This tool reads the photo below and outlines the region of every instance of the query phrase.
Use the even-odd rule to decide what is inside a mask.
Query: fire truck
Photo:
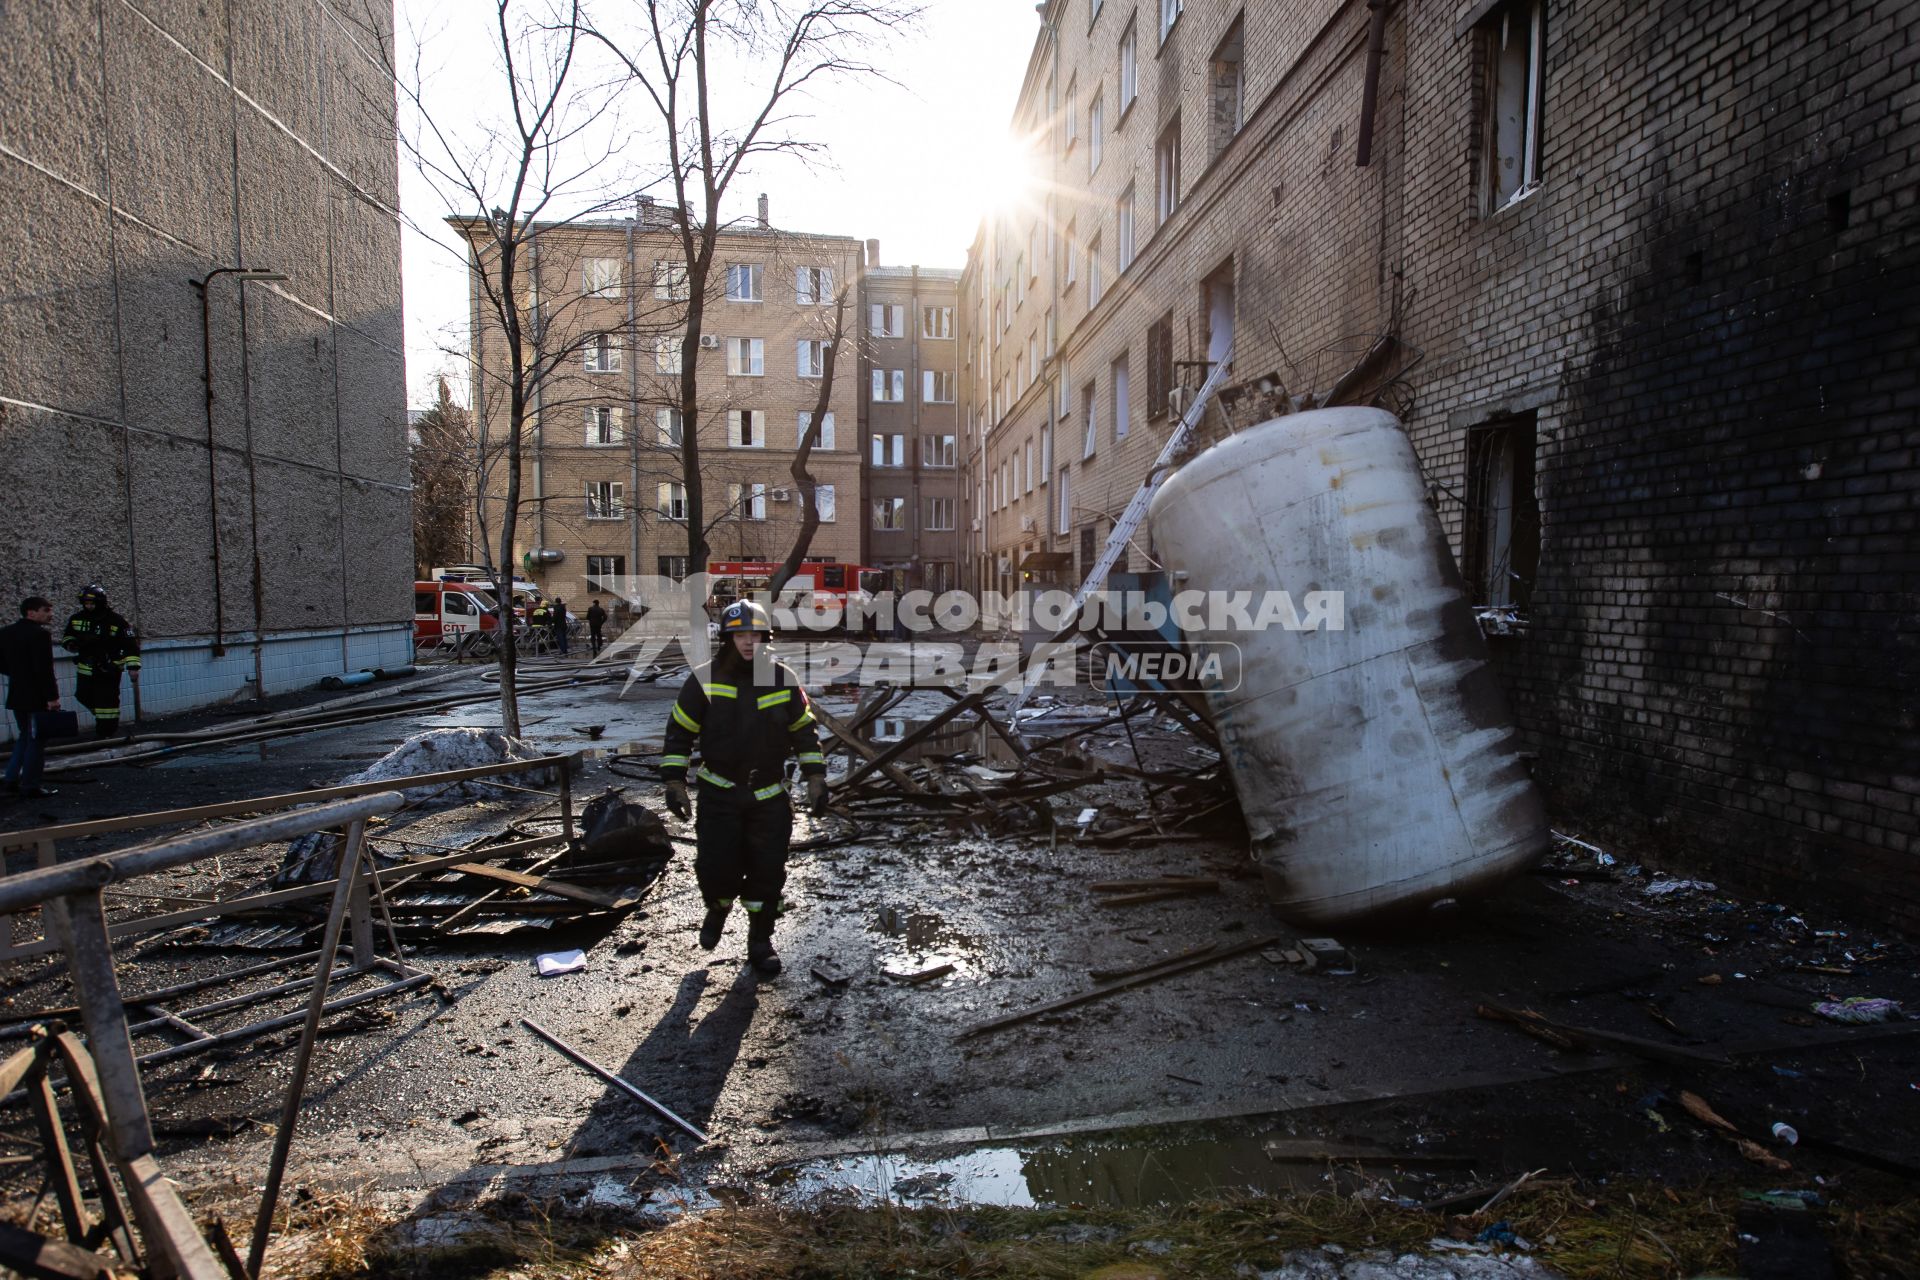
[[[803,562],[784,586],[778,603],[798,611],[810,608],[817,613],[832,613],[844,619],[850,604],[867,604],[880,589],[884,576],[881,570],[844,562]],[[707,566],[711,581],[707,609],[710,617],[718,618],[719,612],[738,598],[764,599],[780,563],[768,561],[715,561]]]

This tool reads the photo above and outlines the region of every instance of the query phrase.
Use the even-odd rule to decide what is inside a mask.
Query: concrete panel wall
[[[40,0],[0,24],[0,201],[20,214],[22,229],[0,261],[0,482],[21,497],[0,518],[0,610],[30,592],[55,598],[63,618],[81,584],[99,579],[154,647],[142,686],[149,714],[290,685],[360,649],[387,654],[406,641],[411,580],[393,91],[367,53],[393,30],[391,3],[367,0]],[[210,279],[204,310],[194,282],[239,267],[284,273],[284,282],[244,284],[228,273]],[[202,363],[210,353],[213,401],[210,425]]]

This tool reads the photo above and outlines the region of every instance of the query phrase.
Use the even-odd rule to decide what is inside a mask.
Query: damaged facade
[[[0,534],[0,591],[8,610],[29,593],[54,600],[57,628],[86,582],[99,582],[145,638],[140,711],[166,714],[232,697],[300,689],[343,669],[403,665],[411,660],[409,483],[406,450],[393,86],[368,50],[392,39],[392,5],[366,0],[322,6],[276,2],[184,7],[60,3],[13,6],[0,33],[0,79],[10,108],[0,130],[0,188],[27,220],[0,270],[0,482],[13,500]],[[71,689],[70,661],[61,655],[61,686]]]
[[[1282,412],[1303,397],[1382,405],[1404,422],[1551,804],[1567,820],[1686,859],[1782,899],[1852,898],[1910,926],[1920,915],[1910,858],[1919,829],[1913,660],[1916,378],[1907,354],[1919,309],[1914,14],[1896,5],[1574,6],[1531,0],[1426,5],[1059,0],[1046,6],[1013,127],[1031,142],[1042,196],[984,225],[969,257],[959,305],[967,586],[1005,591],[1030,581],[1078,582],[1213,361],[1230,359],[1229,387],[1202,423],[1203,444]]]

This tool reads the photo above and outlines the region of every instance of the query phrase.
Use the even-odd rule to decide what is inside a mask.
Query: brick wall
[[[1192,0],[1163,49],[1150,28],[1157,7],[1061,0],[1048,11],[1061,34],[1058,81],[1108,82],[1119,29],[1140,23],[1140,97],[1093,174],[1052,135],[1041,144],[1060,194],[1049,216],[1112,253],[1112,197],[1130,180],[1150,194],[1156,126],[1181,113],[1184,205],[1158,229],[1143,198],[1136,259],[1092,309],[1051,263],[1050,292],[1003,330],[990,319],[1005,263],[989,224],[971,255],[961,298],[971,411],[985,426],[967,488],[989,479],[979,569],[1033,542],[1070,551],[1079,538],[1020,533],[1044,493],[993,510],[991,475],[1049,424],[1070,449],[1076,524],[1116,512],[1139,482],[1168,425],[1145,404],[1147,326],[1171,314],[1177,359],[1204,349],[1203,281],[1229,262],[1236,292],[1234,379],[1323,392],[1397,316],[1404,345],[1383,401],[1406,421],[1456,555],[1467,549],[1468,440],[1478,425],[1524,411],[1533,430],[1540,559],[1526,584],[1527,634],[1493,641],[1517,720],[1540,755],[1538,772],[1563,823],[1798,904],[1844,900],[1911,928],[1920,922],[1914,839],[1920,833],[1919,560],[1914,533],[1920,379],[1911,350],[1920,326],[1920,12],[1895,2],[1546,3],[1538,186],[1491,212],[1485,162],[1501,10],[1472,0],[1392,6],[1371,165],[1353,163],[1368,23],[1364,3],[1302,0],[1252,6]],[[991,392],[1051,305],[1073,389],[1095,382],[1096,457],[1080,460],[1080,406],[1063,417],[1044,386],[991,413]],[[1237,16],[1246,24],[1246,124],[1229,147],[1211,156],[1212,50]],[[1130,360],[1129,433],[1111,430],[1111,360]],[[1038,54],[1016,121],[1042,114],[1048,59]]]

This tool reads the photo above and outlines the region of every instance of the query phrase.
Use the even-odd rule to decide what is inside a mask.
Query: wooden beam
[[[1115,980],[1094,990],[1052,1001],[1014,1013],[975,1024],[957,1033],[955,1039],[963,1039],[1020,1024],[1048,1014],[1073,1008],[1105,998],[1116,993],[1190,971],[1228,958],[1275,945],[1282,940],[1278,935],[1264,935],[1187,959],[1170,962],[1164,966]]]
[[[111,1280],[114,1264],[92,1252],[9,1224],[0,1223],[0,1264],[22,1275],[42,1280]]]

